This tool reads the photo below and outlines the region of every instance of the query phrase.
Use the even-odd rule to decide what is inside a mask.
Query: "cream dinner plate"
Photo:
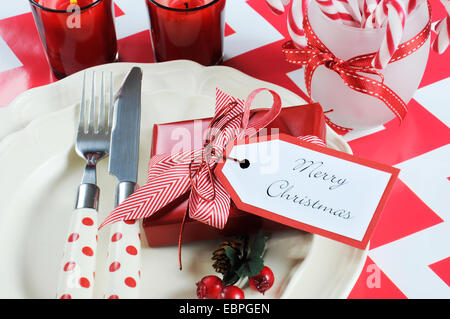
[[[55,298],[58,273],[77,187],[81,179],[84,163],[75,153],[74,145],[82,80],[81,72],[57,82],[27,91],[0,112],[0,250],[1,298]],[[244,100],[252,90],[262,87],[273,89],[281,95],[284,106],[305,104],[303,100],[291,92],[278,86],[252,78],[234,69],[222,66],[204,67],[190,61],[175,61],[159,64],[141,64],[119,63],[98,66],[89,70],[114,72],[114,89],[118,89],[125,75],[133,65],[143,68],[142,115],[138,184],[144,185],[149,158],[153,124],[213,116],[215,87]],[[366,258],[367,252],[318,236],[293,230],[272,234],[267,245],[265,262],[275,273],[275,284],[264,296],[245,287],[246,298],[346,298],[358,278]],[[206,275],[215,274],[210,257],[220,241],[216,240],[182,245],[183,271],[178,270],[178,247],[149,248],[142,237],[142,298],[195,298],[196,282]],[[101,161],[98,167],[98,183],[101,189],[99,220],[103,220],[113,208],[116,180],[107,173],[108,161]],[[101,299],[106,265],[106,246],[109,230],[106,226],[99,233],[95,291],[95,296]],[[327,144],[332,148],[351,153],[349,146],[332,129],[327,128]],[[257,97],[254,105],[260,107],[271,106],[271,95],[264,93]]]

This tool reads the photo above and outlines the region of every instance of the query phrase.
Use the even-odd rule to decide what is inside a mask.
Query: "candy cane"
[[[386,33],[380,48],[375,57],[373,61],[373,65],[375,68],[382,69],[388,64],[391,58],[395,52],[401,40],[406,18],[406,9],[402,1],[396,0],[390,0],[385,2],[388,12],[388,22],[386,28]]]
[[[376,16],[379,18],[384,17],[384,15],[380,16],[379,13],[383,14],[383,0],[359,0],[360,8],[362,16],[362,20],[361,24],[362,28],[371,28],[375,27],[378,23],[377,22]]]
[[[437,36],[432,45],[433,50],[441,54],[446,50],[449,45],[450,39],[450,0],[440,0],[445,7],[447,12],[447,16],[436,24],[435,29]]]
[[[271,10],[276,14],[280,15],[285,12],[285,6],[290,5],[288,11],[287,27],[291,38],[295,45],[299,47],[305,47],[307,43],[303,28],[303,18],[306,11],[311,0],[265,0]]]
[[[290,7],[289,7],[287,23],[289,33],[295,45],[301,48],[307,46],[307,42],[303,28],[303,19],[307,11],[310,0],[293,0]]]
[[[359,27],[361,25],[362,19],[361,13],[359,9],[358,1],[356,0],[337,0],[337,5],[339,6],[349,14],[352,16],[353,20],[357,22]]]
[[[362,17],[362,24],[364,25],[368,18],[375,9],[378,4],[378,1],[374,0],[360,0],[358,1],[360,10]]]
[[[384,4],[384,1],[380,1],[378,4],[368,17],[367,17],[362,26],[364,28],[379,28],[383,26],[386,22],[388,13],[387,8]]]
[[[419,1],[415,0],[411,0],[407,1],[408,3],[407,9],[407,13],[408,15],[412,13],[416,8],[417,6],[417,2]]]
[[[282,1],[280,0],[266,0],[266,2],[271,10],[276,14],[280,15],[284,13],[285,11],[284,6],[284,2],[289,2],[289,0],[285,1],[287,0]]]
[[[362,15],[360,10],[359,9],[358,0],[348,0],[349,5],[351,9],[354,13],[359,19],[360,23],[362,22]]]
[[[352,26],[358,26],[358,22],[354,20],[352,16],[344,10],[340,10],[341,8],[336,4],[336,0],[316,0],[317,3],[323,14],[327,16],[329,18],[335,21],[340,21],[344,24]]]

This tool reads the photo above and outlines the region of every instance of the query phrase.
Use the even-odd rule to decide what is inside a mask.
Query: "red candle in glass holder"
[[[223,50],[224,24],[224,14],[225,0],[146,0],[149,13],[151,28],[152,42],[156,60],[160,62],[179,59],[189,59],[204,65],[214,65],[222,62]]]
[[[86,68],[101,64],[113,62],[117,59],[117,43],[114,23],[113,0],[29,0],[38,31],[40,35],[51,68],[55,76],[59,79]]]
[[[169,0],[168,4],[168,8],[169,7],[177,9],[190,9],[200,7],[212,1],[198,0]]]

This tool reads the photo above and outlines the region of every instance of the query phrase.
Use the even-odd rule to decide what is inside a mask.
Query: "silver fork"
[[[97,216],[98,202],[100,190],[97,185],[96,170],[97,163],[109,154],[114,101],[112,79],[112,72],[109,78],[109,102],[105,101],[108,94],[105,88],[105,76],[103,72],[101,76],[100,97],[96,102],[95,73],[92,73],[91,88],[91,96],[88,104],[86,97],[86,71],[83,76],[83,84],[78,129],[75,148],[78,155],[84,159],[86,163],[81,183],[78,188],[75,210],[72,215],[68,235],[66,240],[61,272],[57,290],[57,298],[89,299],[93,297],[93,293],[97,238]]]
[[[108,156],[110,147],[110,142],[113,111],[112,74],[110,76],[109,105],[108,111],[106,110],[105,87],[104,75],[102,72],[100,99],[99,103],[98,115],[96,114],[95,83],[95,74],[93,71],[92,78],[90,106],[87,105],[85,88],[86,86],[86,73],[84,73],[83,80],[82,101],[81,99],[79,122],[76,145],[76,153],[86,161],[86,165],[80,187],[76,204],[77,208],[87,207],[97,209],[98,191],[96,184],[96,164],[102,159]]]

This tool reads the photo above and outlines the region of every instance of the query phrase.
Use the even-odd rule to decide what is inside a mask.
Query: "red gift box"
[[[261,229],[267,232],[288,229],[288,227],[246,212],[240,211],[231,203],[230,213],[226,226],[221,230],[186,217],[182,235],[182,243],[220,238],[257,232]],[[149,246],[154,247],[174,245],[178,244],[182,221],[186,213],[188,203],[189,191],[183,195],[143,221],[143,226]],[[326,141],[326,128],[322,107],[317,103],[305,105],[283,108],[280,114],[267,128],[266,134],[271,134],[273,129],[278,129],[282,133],[297,137],[308,135],[314,135]],[[154,125],[151,155],[170,153],[177,149],[180,142],[178,136],[183,133],[183,138],[189,137],[190,141],[183,140],[184,144],[190,143],[191,149],[203,147],[204,134],[212,118],[198,120],[193,120]],[[250,123],[262,117],[269,110],[265,109],[251,110]]]

